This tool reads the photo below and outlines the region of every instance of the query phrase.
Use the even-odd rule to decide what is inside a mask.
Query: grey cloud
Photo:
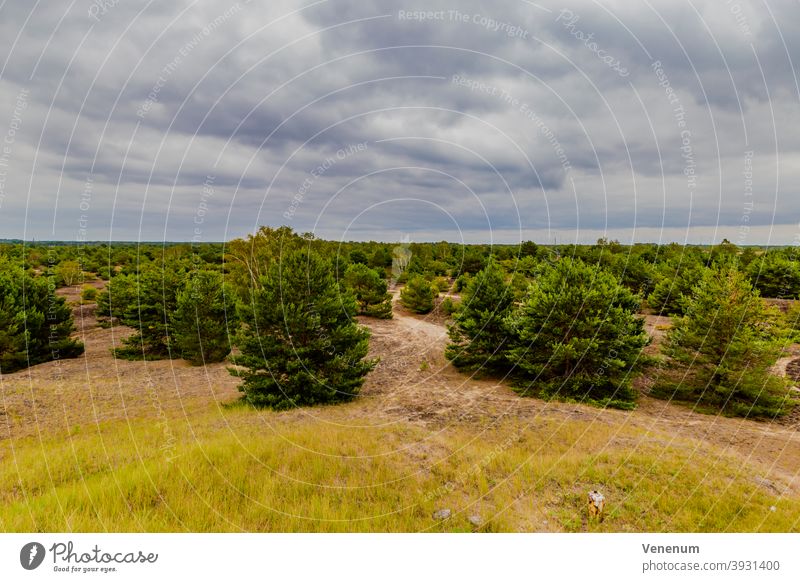
[[[490,228],[511,237],[516,232],[638,230],[739,227],[744,212],[742,168],[746,151],[753,150],[757,181],[751,225],[770,225],[775,206],[782,225],[800,222],[797,60],[800,56],[800,7],[793,1],[739,2],[740,14],[717,2],[596,3],[587,1],[541,3],[546,11],[512,0],[409,3],[386,0],[334,0],[306,8],[295,2],[166,3],[118,2],[95,20],[89,17],[90,2],[36,8],[24,27],[31,3],[6,1],[0,11],[0,46],[9,59],[0,81],[0,133],[14,118],[14,99],[22,87],[30,93],[11,157],[0,218],[6,236],[73,238],[87,176],[94,181],[89,230],[95,238],[189,239],[202,184],[213,174],[215,196],[202,228],[205,241],[240,236],[260,223],[309,229],[316,223],[325,236],[377,236],[383,233],[474,233]],[[311,172],[342,148],[367,142],[366,151],[337,160],[303,189]],[[446,18],[425,22],[399,18],[399,10],[445,10]],[[617,59],[627,74],[619,75],[599,55]],[[301,189],[303,194],[290,218],[284,215]],[[667,83],[654,72],[652,61],[660,60]],[[579,19],[566,26],[562,8]],[[468,16],[464,21],[448,16],[451,9]],[[453,83],[454,74],[477,86]],[[676,104],[683,108],[683,127],[675,113]],[[482,17],[496,21],[494,31]]]

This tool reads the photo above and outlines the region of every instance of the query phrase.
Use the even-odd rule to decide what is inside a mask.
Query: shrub
[[[242,307],[240,314],[244,324],[238,338],[241,355],[234,356],[234,363],[242,367],[231,372],[243,378],[240,389],[251,404],[279,409],[350,400],[357,395],[368,372],[374,368],[377,361],[366,359],[370,332],[352,321],[358,308],[355,298],[349,290],[340,290],[332,274],[332,266],[313,251],[301,249],[288,252],[281,261],[272,263],[253,296],[252,303]]]
[[[793,341],[800,342],[800,301],[795,301],[789,307],[785,316],[786,320],[786,325],[792,337]]]
[[[231,351],[228,331],[236,329],[236,315],[230,290],[224,286],[222,274],[215,271],[200,270],[191,274],[183,290],[178,294],[176,311],[172,317],[172,330],[175,346],[183,358],[196,365],[223,361]]]
[[[635,393],[630,386],[632,371],[636,368],[641,350],[649,341],[644,329],[644,320],[636,315],[641,300],[608,272],[590,266],[579,260],[563,259],[548,268],[531,286],[524,302],[508,322],[514,334],[513,346],[509,351],[509,358],[518,368],[525,382],[523,392],[578,400],[615,407],[630,408],[635,399]]]
[[[71,286],[76,285],[81,282],[83,278],[83,274],[81,266],[77,261],[69,260],[60,262],[55,268],[55,274],[58,286]]]
[[[371,257],[369,266],[380,269],[388,268],[392,266],[392,254],[385,246],[379,246]]]
[[[514,298],[512,291],[505,281],[503,269],[491,258],[485,269],[481,271],[470,281],[458,312],[448,330],[451,343],[446,347],[445,355],[456,367],[469,370],[483,370],[493,373],[507,372],[510,367],[506,355],[508,336],[506,320],[512,310]]]
[[[350,252],[349,255],[350,262],[354,264],[367,265],[369,261],[368,257],[366,255],[363,251],[357,249]]]
[[[370,316],[382,319],[392,319],[392,297],[387,291],[387,283],[376,271],[362,264],[352,264],[346,271],[344,277],[344,283],[354,294],[357,302],[359,314]]]
[[[80,357],[84,350],[83,344],[69,337],[74,328],[71,311],[63,298],[55,295],[54,286],[44,278],[30,276],[20,269],[7,265],[0,265],[0,372],[9,373],[33,365],[57,359]]]
[[[691,299],[692,290],[703,276],[705,268],[702,264],[688,260],[678,264],[667,266],[648,298],[648,305],[661,314],[668,315],[683,315],[687,305]]]
[[[466,288],[468,284],[471,277],[469,274],[463,274],[456,277],[454,288],[457,293],[463,292]]]
[[[98,317],[114,318],[121,319],[124,311],[136,301],[137,289],[135,277],[125,274],[120,274],[110,280],[103,291],[98,294],[97,301],[97,313]]]
[[[748,274],[754,286],[764,297],[775,298],[796,298],[800,292],[800,264],[795,260],[790,259],[778,251],[769,252],[760,259],[753,259],[748,269]]]
[[[83,286],[81,293],[81,299],[87,302],[91,302],[96,300],[98,294],[98,290],[91,285],[87,284]]]
[[[444,293],[449,291],[451,287],[451,283],[447,278],[443,277],[437,277],[432,281],[432,285],[438,293]]]
[[[436,297],[437,293],[431,284],[420,275],[410,277],[407,283],[401,291],[400,296],[401,303],[407,308],[417,313],[423,314],[428,313],[433,309],[435,296]]]
[[[138,333],[124,340],[125,347],[114,350],[116,356],[131,359],[148,359],[167,358],[179,355],[172,353],[171,322],[173,314],[177,308],[178,293],[183,289],[186,279],[186,266],[177,260],[168,262],[153,262],[140,264],[137,274],[115,276],[110,282],[107,294],[102,295],[98,302],[98,308],[102,315],[111,315],[119,319],[121,323],[135,329]]]
[[[449,297],[445,297],[441,304],[441,310],[444,315],[449,317],[458,310],[458,304]]]
[[[779,356],[786,333],[780,314],[766,305],[744,275],[731,263],[708,271],[697,287],[684,317],[677,320],[667,336],[665,352],[671,358],[670,369],[653,390],[654,395],[694,403],[703,407],[733,415],[770,417],[786,412],[788,390],[784,380],[771,374],[771,369]]]

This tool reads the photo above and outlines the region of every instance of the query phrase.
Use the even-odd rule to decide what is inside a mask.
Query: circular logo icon
[[[23,568],[27,570],[34,570],[42,564],[46,554],[44,546],[37,542],[30,542],[23,546],[20,552],[20,562]]]

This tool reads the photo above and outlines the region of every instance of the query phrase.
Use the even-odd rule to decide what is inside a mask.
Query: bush
[[[708,271],[697,287],[685,316],[677,320],[667,336],[665,352],[671,359],[669,369],[653,391],[654,395],[692,403],[708,409],[734,415],[753,417],[771,417],[786,412],[788,391],[784,380],[771,374],[771,369],[779,356],[787,334],[780,313],[766,305],[744,275],[732,263]]]
[[[636,316],[641,300],[608,272],[590,266],[579,260],[562,259],[547,269],[531,286],[524,302],[508,322],[515,336],[508,357],[517,366],[526,384],[522,392],[578,400],[608,406],[631,408],[636,394],[630,387],[632,372],[637,366],[641,350],[649,341],[642,318]]]
[[[691,299],[692,291],[697,282],[702,278],[705,268],[702,264],[688,260],[678,264],[667,266],[648,298],[648,305],[660,314],[667,315],[683,315],[687,306]]]
[[[392,297],[387,291],[387,284],[376,271],[362,264],[352,264],[346,271],[344,277],[344,283],[354,294],[357,302],[359,314],[384,319],[392,318]]]
[[[233,374],[244,378],[240,388],[248,402],[256,406],[283,409],[299,406],[346,401],[356,397],[367,375],[374,367],[377,361],[366,359],[370,332],[352,321],[358,308],[355,298],[349,290],[340,290],[332,274],[332,266],[313,251],[302,249],[288,252],[281,261],[272,263],[253,296],[252,303],[242,307],[240,315],[244,325],[237,340],[242,354],[234,357],[234,363],[244,368],[231,370]]]
[[[96,300],[98,294],[98,290],[91,285],[87,284],[83,286],[81,293],[81,300],[88,302],[92,302]]]
[[[748,274],[754,286],[764,297],[785,299],[790,298],[797,298],[800,293],[800,264],[795,260],[790,259],[778,251],[772,251],[763,256],[759,261],[758,257],[752,261],[748,269]]]
[[[228,331],[236,329],[236,315],[230,289],[225,288],[221,272],[202,270],[191,274],[183,290],[178,294],[176,311],[172,317],[172,330],[175,347],[184,359],[195,365],[224,361],[231,350]]]
[[[457,277],[455,281],[455,285],[454,286],[455,292],[460,293],[465,290],[471,278],[470,274],[462,274]]]
[[[138,333],[124,340],[125,347],[114,350],[116,356],[128,359],[152,359],[178,357],[178,353],[172,354],[171,322],[173,314],[176,310],[178,294],[184,287],[186,279],[186,266],[178,261],[140,264],[137,274],[115,276],[110,282],[107,294],[102,294],[98,301],[98,308],[101,315],[115,316],[123,324],[135,329]]]
[[[796,342],[800,342],[800,301],[795,301],[788,309],[785,316],[786,320],[786,325],[792,337],[792,340]]]
[[[441,304],[440,308],[442,312],[445,316],[450,316],[458,310],[459,305],[455,302],[449,297],[445,297]]]
[[[428,313],[433,309],[435,296],[437,296],[437,292],[429,282],[421,276],[417,275],[411,277],[401,291],[400,296],[401,303],[410,310],[422,314]]]
[[[504,274],[501,267],[491,258],[488,265],[471,280],[461,303],[461,307],[448,331],[451,342],[446,348],[445,355],[456,367],[469,370],[483,370],[493,373],[507,372],[510,367],[506,354],[508,335],[506,320],[513,306],[514,297],[510,288],[505,282]]]
[[[35,278],[10,265],[0,265],[0,372],[7,373],[52,360],[79,357],[84,351],[84,345],[70,337],[74,327],[71,311],[63,298],[55,295],[54,288],[47,279],[39,277]]]
[[[75,286],[83,280],[83,272],[80,264],[76,261],[69,260],[60,262],[55,268],[55,274],[58,286]]]
[[[451,287],[451,283],[447,278],[443,277],[437,277],[432,281],[432,285],[438,293],[444,293],[449,291]]]
[[[366,255],[363,251],[357,249],[350,252],[349,255],[350,262],[354,264],[367,265],[369,261],[368,257]]]
[[[98,317],[113,318],[121,319],[124,311],[131,305],[135,303],[137,294],[137,287],[135,277],[125,274],[121,274],[116,276],[108,282],[105,289],[97,295],[97,313]]]

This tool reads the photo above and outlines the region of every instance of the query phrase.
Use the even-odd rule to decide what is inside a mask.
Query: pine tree
[[[784,413],[788,407],[786,382],[770,373],[780,353],[787,332],[780,314],[767,306],[745,276],[731,263],[708,270],[695,290],[685,316],[677,320],[667,336],[665,351],[670,358],[670,367],[653,391],[654,395],[695,403],[704,408],[740,416],[772,416]]]
[[[175,346],[183,358],[196,365],[223,361],[232,350],[228,334],[236,328],[236,314],[231,295],[231,290],[224,287],[222,274],[216,271],[200,270],[191,274],[183,290],[178,294],[176,310],[172,317],[172,330]]]
[[[753,260],[749,266],[748,271],[749,277],[758,291],[765,297],[787,299],[795,299],[800,293],[800,263],[796,260],[792,260],[780,251],[771,251],[759,259]]]
[[[0,372],[9,373],[33,365],[53,360],[78,357],[84,352],[84,345],[70,337],[74,327],[71,311],[64,298],[55,295],[54,287],[46,278],[30,276],[21,269],[3,263],[0,267]]]
[[[683,315],[691,297],[692,291],[702,277],[705,270],[702,264],[686,259],[677,264],[665,265],[661,277],[648,297],[648,304],[660,314],[667,315]]]
[[[643,319],[637,316],[640,299],[620,283],[609,272],[588,265],[579,260],[562,259],[546,270],[530,287],[527,296],[519,310],[508,319],[515,337],[513,346],[509,351],[509,358],[521,371],[526,387],[523,392],[591,402],[603,405],[631,408],[636,395],[630,386],[632,372],[636,367],[641,350],[648,342]]]
[[[250,304],[242,307],[241,316],[244,325],[238,339],[241,352],[233,361],[242,368],[231,371],[244,379],[240,389],[251,404],[279,409],[349,400],[357,395],[367,374],[374,368],[376,360],[366,359],[370,332],[352,321],[357,309],[356,299],[349,290],[340,290],[332,274],[332,266],[314,251],[303,249],[290,251],[270,266]]]
[[[512,310],[514,298],[513,293],[505,281],[503,269],[491,258],[486,267],[470,280],[459,309],[448,331],[451,342],[446,348],[445,355],[456,367],[471,371],[482,370],[491,373],[506,373],[510,367],[506,354],[507,345],[509,337],[506,320]]]
[[[411,277],[401,291],[400,296],[401,303],[407,308],[414,312],[422,314],[429,313],[433,308],[434,304],[434,300],[437,295],[430,282],[420,275],[416,275]]]
[[[135,329],[138,333],[124,340],[124,347],[113,350],[117,357],[133,359],[151,359],[177,357],[178,353],[172,352],[171,322],[173,314],[176,310],[178,293],[183,289],[186,279],[186,264],[182,261],[173,260],[142,263],[138,266],[137,272],[128,276],[118,274],[109,284],[108,293],[101,296],[98,307],[103,314],[109,314],[119,319],[119,322]]]
[[[376,271],[363,264],[356,263],[349,266],[344,274],[344,284],[354,293],[358,306],[358,314],[384,319],[392,318],[392,297],[387,291],[387,283]]]

